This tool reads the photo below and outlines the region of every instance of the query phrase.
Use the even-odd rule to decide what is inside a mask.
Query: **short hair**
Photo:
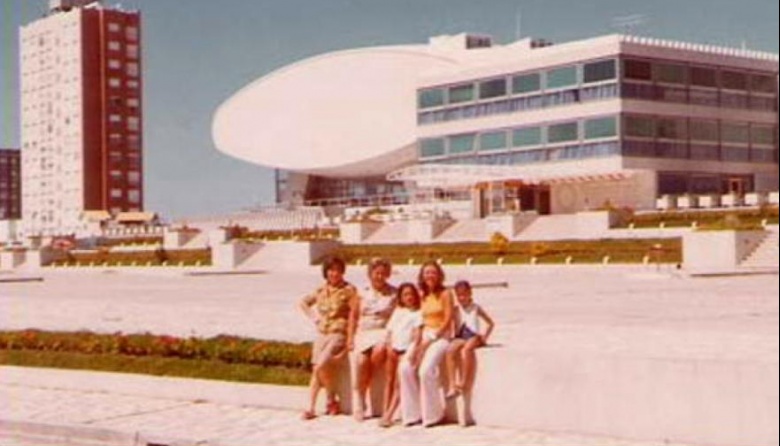
[[[344,260],[339,257],[330,257],[324,260],[322,264],[322,274],[323,278],[327,278],[327,271],[333,268],[338,268],[343,274],[346,270],[346,264]]]
[[[423,263],[420,268],[418,275],[418,286],[423,295],[426,296],[433,292],[439,293],[445,289],[444,282],[445,278],[445,274],[440,264],[434,260],[430,260]],[[440,277],[440,281],[433,290],[428,289],[427,285],[424,280],[423,273],[427,267],[434,267],[438,272]]]
[[[388,271],[392,271],[392,265],[390,261],[384,258],[376,257],[371,260],[367,265],[367,273],[369,274],[379,267],[385,267]]]
[[[468,291],[472,291],[472,287],[469,281],[465,280],[459,280],[454,284],[453,288],[456,290],[460,289],[464,289]]]
[[[414,293],[414,297],[415,297],[413,309],[419,309],[421,305],[421,298],[419,293],[417,289],[413,283],[409,282],[405,282],[400,285],[397,289],[396,300],[397,306],[401,308],[409,308],[403,302],[401,297],[405,289],[411,289]]]

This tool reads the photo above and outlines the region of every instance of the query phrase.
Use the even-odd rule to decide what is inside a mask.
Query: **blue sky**
[[[517,10],[521,11],[522,36],[542,37],[557,43],[616,32],[614,18],[640,14],[644,20],[635,26],[632,33],[660,38],[738,47],[744,43],[751,49],[778,53],[778,6],[775,0],[522,0],[125,0],[106,3],[143,11],[145,166],[146,208],[173,217],[216,214],[273,202],[273,171],[237,160],[217,152],[211,138],[211,120],[216,107],[246,83],[294,61],[328,51],[362,46],[425,42],[429,36],[467,31],[491,34],[501,44],[515,39]],[[45,0],[0,0],[0,147],[19,147],[17,28],[41,16],[49,1]]]

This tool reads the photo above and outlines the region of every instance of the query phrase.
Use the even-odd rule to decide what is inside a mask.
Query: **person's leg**
[[[439,368],[446,354],[449,342],[443,339],[438,339],[428,346],[421,362],[419,370],[420,384],[420,392],[423,426],[432,426],[442,421],[444,414],[444,404],[439,373]]]
[[[477,337],[473,337],[467,341],[461,355],[462,359],[462,367],[461,380],[459,384],[461,389],[464,391],[470,391],[474,385],[476,366],[476,349],[480,347],[481,343]]]
[[[309,409],[302,414],[302,418],[306,420],[314,418],[316,415],[316,404],[319,392],[321,387],[317,374],[313,372],[311,377],[309,386],[310,394],[310,402]]]
[[[399,360],[399,369],[398,373],[399,387],[399,392],[402,420],[405,426],[416,423],[421,422],[420,401],[420,388],[417,376],[417,370],[410,360],[413,349],[409,349]]]
[[[446,364],[448,389],[446,395],[449,398],[457,395],[457,390],[460,386],[458,385],[462,379],[462,371],[459,378],[458,369],[461,364],[461,352],[466,342],[462,339],[453,339],[448,347],[446,354]]]
[[[371,416],[382,416],[384,406],[381,398],[383,393],[380,387],[382,383],[380,380],[384,374],[384,369],[387,359],[388,353],[384,342],[374,344],[371,350],[370,364],[371,362],[370,378],[367,383],[367,394],[366,398],[371,401]]]
[[[363,352],[359,352],[356,356],[358,363],[356,369],[357,372],[354,380],[357,397],[354,413],[355,418],[359,421],[362,421],[364,417],[366,408],[366,396],[371,377],[371,350]]]
[[[327,410],[328,414],[335,414],[341,412],[336,399],[337,381],[334,375],[337,368],[337,362],[341,360],[346,348],[344,335],[335,334],[328,336],[320,358],[320,364],[316,365],[314,370],[319,381],[322,387],[326,388],[327,398]]]
[[[397,391],[396,387],[398,368],[398,364],[400,357],[398,353],[390,349],[387,353],[385,368],[385,372],[386,378],[383,399],[383,413],[386,414],[389,408],[392,398]]]
[[[398,382],[397,377],[399,356],[397,352],[390,350],[386,352],[385,372],[386,378],[383,399],[382,418],[381,425],[387,426],[392,425],[393,415],[398,405]]]

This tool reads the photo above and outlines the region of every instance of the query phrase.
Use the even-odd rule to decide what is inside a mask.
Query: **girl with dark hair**
[[[462,392],[470,391],[474,382],[476,366],[476,357],[475,350],[480,347],[486,345],[494,326],[492,318],[487,314],[483,308],[474,302],[471,284],[467,281],[458,281],[453,288],[457,298],[457,311],[455,337],[450,344],[446,358],[449,388],[446,397],[450,398],[455,397]],[[485,323],[486,327],[483,332],[481,321]],[[457,373],[460,365],[461,371]]]
[[[399,286],[397,296],[397,305],[387,325],[386,349],[388,353],[386,368],[386,382],[384,398],[384,411],[380,426],[385,427],[391,427],[393,420],[393,416],[399,404],[398,373],[398,365],[400,361],[411,361],[414,354],[414,349],[420,344],[421,330],[423,323],[420,311],[420,296],[414,285],[408,282]]]

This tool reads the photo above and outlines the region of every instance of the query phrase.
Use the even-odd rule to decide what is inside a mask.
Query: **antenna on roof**
[[[641,14],[633,14],[629,15],[616,17],[612,19],[612,26],[618,29],[623,34],[631,34],[635,28],[645,22],[645,15]]]
[[[515,18],[515,40],[520,40],[522,36],[521,31],[521,20],[522,16],[521,12],[521,8],[522,7],[518,6],[516,11]]]

